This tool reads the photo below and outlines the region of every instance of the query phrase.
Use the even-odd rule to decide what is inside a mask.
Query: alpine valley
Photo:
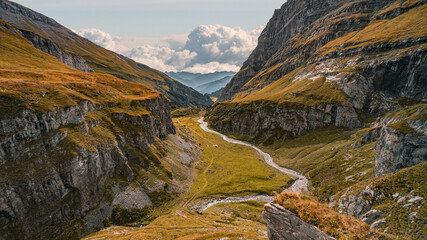
[[[0,239],[278,239],[427,239],[427,0],[287,0],[273,15],[258,39],[258,44],[238,72],[219,72],[204,74],[182,72],[166,74],[99,46],[69,30],[52,19],[11,1],[0,0]]]

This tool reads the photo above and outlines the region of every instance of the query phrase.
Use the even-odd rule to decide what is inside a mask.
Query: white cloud
[[[129,39],[114,37],[98,29],[86,29],[76,32],[101,46],[125,55],[137,61],[159,70],[164,71],[185,71],[203,73],[208,73],[218,71],[238,71],[240,67],[250,54],[257,44],[257,39],[261,32],[263,27],[258,28],[251,31],[246,31],[238,27],[234,28],[218,25],[209,25],[198,27],[191,32],[186,39],[181,36],[173,36],[169,38],[160,39],[153,45],[153,41],[144,45],[130,49],[123,44],[131,42]]]
[[[90,29],[82,29],[78,31],[74,31],[81,36],[86,38],[99,45],[110,50],[117,52],[122,52],[127,50],[129,49],[119,43],[122,41],[119,37],[113,37],[109,34],[101,30],[93,28],[88,28]]]

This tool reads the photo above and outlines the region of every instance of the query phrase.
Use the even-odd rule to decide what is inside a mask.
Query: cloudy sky
[[[83,36],[102,46],[125,55],[162,71],[187,71],[204,73],[218,71],[238,71],[241,65],[256,45],[258,37],[265,25],[271,17],[275,9],[279,8],[286,0],[119,0],[74,0],[70,1],[48,0],[16,0],[14,1],[49,16]]]

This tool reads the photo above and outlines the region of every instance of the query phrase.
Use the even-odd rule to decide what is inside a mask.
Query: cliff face
[[[367,223],[373,228],[393,234],[405,236],[409,236],[412,239],[425,239],[426,233],[422,230],[425,226],[422,212],[426,209],[427,205],[426,200],[427,196],[426,191],[427,187],[425,181],[422,181],[425,177],[427,173],[427,165],[425,162],[420,164],[378,177],[358,183],[344,191],[339,193],[331,199],[330,207],[337,209],[340,213],[350,215],[362,220]]]
[[[220,97],[221,103],[215,104],[213,110],[206,116],[211,126],[224,131],[242,135],[246,133],[252,136],[263,135],[267,137],[278,130],[292,132],[291,136],[298,136],[305,132],[328,124],[353,128],[361,123],[362,115],[381,115],[401,107],[398,100],[403,98],[423,102],[427,97],[427,53],[424,46],[427,40],[425,25],[427,21],[425,17],[426,1],[356,1],[290,0],[277,10],[260,37],[258,45],[239,72],[225,88]],[[270,112],[273,117],[263,121],[255,121],[258,126],[253,126],[252,118],[243,117],[253,115],[256,119],[265,112]],[[331,113],[326,109],[340,109],[343,115]],[[318,117],[307,119],[315,110]],[[241,130],[243,125],[251,126],[251,130]],[[274,124],[285,120],[286,127]],[[250,105],[258,105],[254,108],[247,107],[244,114],[241,110]],[[219,114],[230,117],[218,118],[214,116]],[[236,105],[234,111],[230,106],[230,102]],[[286,119],[296,119],[298,115],[298,120],[286,121]],[[275,110],[271,113],[272,105]],[[309,119],[311,124],[306,124]]]
[[[323,104],[307,108],[289,108],[281,106],[277,103],[265,101],[252,102],[236,104],[234,103],[223,103],[215,105],[214,109],[206,115],[209,120],[212,127],[223,132],[230,132],[249,137],[254,138],[264,139],[271,136],[284,139],[289,138],[294,138],[305,134],[311,130],[330,125],[334,125],[338,127],[356,127],[360,125],[356,112],[349,104]]]
[[[59,61],[83,71],[88,72],[106,73],[128,81],[140,83],[145,85],[162,93],[175,105],[188,107],[195,106],[209,106],[213,103],[209,98],[186,86],[170,78],[166,75],[145,65],[136,62],[130,59],[103,48],[79,36],[50,18],[18,4],[5,0],[0,0],[0,19],[10,24],[16,29],[37,48],[56,57]]]
[[[427,126],[426,121],[420,120],[408,120],[408,128],[414,129],[413,133],[402,132],[390,126],[384,126],[381,131],[380,136],[375,147],[376,151],[376,161],[375,172],[378,177],[390,173],[395,172],[398,170],[416,165],[427,160]]]
[[[47,39],[31,35],[35,41],[25,37],[26,33],[5,22],[1,22],[0,31],[0,101],[0,239],[77,239],[105,226],[104,222],[114,213],[130,211],[121,208],[144,208],[150,206],[156,207],[183,191],[186,176],[191,176],[191,164],[198,156],[190,141],[186,142],[178,136],[170,136],[176,132],[170,114],[169,103],[165,96],[143,85],[122,80],[107,74],[85,73],[60,62],[57,58],[34,47],[35,42],[54,50]],[[140,219],[121,219],[123,225]],[[176,168],[168,170],[169,163]],[[112,205],[118,205],[119,209],[114,210]],[[148,209],[137,212],[142,214]],[[168,155],[173,152],[174,157]]]
[[[129,165],[132,163],[147,166],[160,163],[133,157],[138,153],[144,153],[156,138],[164,138],[169,134],[175,132],[170,116],[166,99],[161,98],[138,102],[150,111],[151,115],[135,116],[117,113],[110,115],[113,121],[127,122],[132,128],[143,129],[144,134],[128,131],[124,128],[108,141],[93,144],[88,147],[74,144],[71,135],[76,134],[76,129],[88,137],[101,125],[101,121],[87,120],[88,113],[101,110],[105,107],[96,105],[88,101],[83,101],[79,105],[46,113],[37,113],[27,110],[22,111],[18,116],[2,115],[0,121],[0,158],[1,174],[0,197],[1,225],[0,230],[2,239],[22,238],[27,239],[59,236],[61,232],[77,220],[82,218],[98,205],[104,196],[106,180],[114,176],[120,176],[128,181],[134,180],[136,174]]]

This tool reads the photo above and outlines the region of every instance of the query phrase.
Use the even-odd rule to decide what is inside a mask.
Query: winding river
[[[283,173],[289,175],[295,179],[292,185],[283,192],[295,192],[299,193],[308,191],[308,181],[306,177],[293,170],[281,167],[274,162],[271,156],[252,144],[247,142],[242,141],[233,139],[228,137],[223,134],[208,128],[208,123],[204,121],[203,117],[198,120],[200,127],[206,132],[216,134],[220,136],[226,141],[234,144],[238,144],[251,147],[257,151],[263,158],[266,163],[272,167],[277,169]],[[273,201],[274,197],[262,195],[253,195],[255,196],[237,197],[230,197],[223,199],[215,199],[205,204],[200,205],[193,208],[198,211],[201,212],[217,204],[224,203],[243,202],[252,200],[268,202]]]

